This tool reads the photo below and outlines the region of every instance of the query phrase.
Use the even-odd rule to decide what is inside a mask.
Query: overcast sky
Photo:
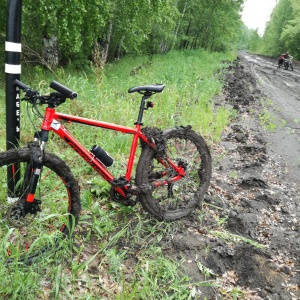
[[[269,21],[271,13],[276,4],[277,0],[245,0],[244,7],[244,9],[242,13],[242,19],[245,24],[248,28],[254,29],[258,29],[258,34],[263,35],[267,21]]]

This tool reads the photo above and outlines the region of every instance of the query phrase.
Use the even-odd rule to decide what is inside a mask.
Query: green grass
[[[183,52],[172,52],[165,55],[158,55],[151,57],[125,58],[102,69],[94,69],[88,73],[82,71],[66,70],[57,70],[58,79],[50,72],[36,68],[25,71],[20,79],[34,88],[48,93],[48,85],[53,78],[76,91],[79,96],[76,100],[70,101],[59,107],[59,111],[75,114],[85,117],[99,119],[124,125],[131,126],[136,120],[139,107],[140,94],[127,94],[129,88],[138,85],[157,83],[162,83],[166,84],[164,92],[151,98],[155,105],[154,109],[146,112],[144,121],[145,125],[153,125],[163,128],[189,124],[204,135],[209,135],[214,141],[219,139],[220,128],[228,121],[228,117],[223,109],[214,110],[212,98],[221,92],[222,84],[222,73],[219,71],[227,65],[223,62],[229,60],[229,55],[219,54],[212,54],[202,51],[187,51]],[[21,109],[22,117],[21,122],[23,133],[30,126],[25,113],[25,107],[23,103]],[[85,128],[77,130],[79,135],[89,142],[91,134]],[[119,145],[109,145],[113,149],[118,149]],[[27,139],[27,135],[22,135],[22,140]]]
[[[164,83],[166,87],[163,93],[150,97],[155,106],[145,112],[143,122],[145,126],[154,126],[163,129],[183,125],[192,125],[194,130],[202,135],[209,144],[219,141],[221,131],[230,122],[230,112],[223,108],[214,108],[213,97],[219,94],[222,88],[222,71],[227,65],[229,60],[235,58],[230,54],[210,53],[203,51],[177,51],[162,55],[155,55],[151,59],[147,56],[132,58],[128,57],[102,68],[93,68],[88,72],[69,69],[58,69],[55,76],[52,72],[37,67],[29,69],[23,68],[24,72],[20,79],[26,84],[45,93],[51,91],[48,87],[50,81],[54,79],[76,91],[79,95],[76,100],[67,102],[59,107],[57,111],[129,126],[133,126],[138,114],[140,99],[140,94],[128,94],[128,89],[132,86],[156,83]],[[89,151],[94,144],[101,145],[116,161],[110,169],[116,177],[124,174],[124,166],[127,161],[132,136],[75,124],[66,126]],[[50,139],[48,150],[57,153],[71,165],[76,165],[76,169],[72,169],[76,177],[91,173],[90,167],[67,146],[55,137]],[[21,102],[21,144],[25,144],[32,139],[33,133],[39,128],[40,120],[30,113],[31,118],[28,118],[26,104]],[[5,114],[1,113],[0,121],[2,125],[0,129],[1,136],[0,151],[5,150]],[[88,177],[85,181],[94,180]],[[4,90],[0,92],[4,96]]]
[[[167,239],[176,231],[176,223],[158,222],[142,212],[139,206],[131,208],[108,202],[108,187],[93,171],[89,166],[56,137],[52,137],[49,142],[49,151],[53,151],[65,160],[80,183],[82,195],[82,212],[79,224],[75,230],[74,239],[62,241],[61,250],[45,256],[29,267],[16,264],[5,265],[0,261],[0,299],[157,299],[192,299],[196,292],[203,285],[214,286],[214,282],[193,283],[184,273],[181,260],[172,260],[163,250]],[[224,109],[214,107],[213,97],[221,93],[223,76],[222,71],[230,60],[236,57],[232,54],[209,53],[204,51],[179,51],[151,57],[128,57],[102,68],[93,68],[83,71],[67,69],[58,69],[55,74],[41,68],[24,69],[21,80],[30,86],[45,93],[49,92],[48,83],[54,79],[76,91],[79,96],[76,100],[67,102],[57,109],[62,112],[130,126],[136,121],[141,95],[127,93],[127,89],[134,86],[155,83],[166,83],[165,91],[150,98],[155,104],[154,109],[146,111],[143,123],[147,126],[155,126],[163,129],[181,125],[190,125],[205,138],[209,145],[219,141],[221,131],[230,121],[230,113]],[[95,144],[100,144],[116,161],[110,169],[113,174],[123,175],[129,151],[130,136],[74,124],[67,124],[68,129],[89,149]],[[32,139],[33,132],[38,129],[39,120],[30,112],[31,119],[28,118],[25,103],[21,103],[21,144],[25,144]],[[0,112],[0,151],[5,150],[5,111],[3,105]],[[1,98],[5,99],[4,86],[0,90]]]

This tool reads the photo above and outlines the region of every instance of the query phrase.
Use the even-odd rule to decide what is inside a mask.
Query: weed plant
[[[176,229],[176,223],[158,222],[140,211],[140,207],[129,208],[115,203],[108,202],[109,194],[107,185],[94,172],[89,166],[64,144],[54,136],[50,139],[48,151],[55,153],[65,160],[80,183],[82,192],[82,212],[80,221],[74,232],[74,239],[62,241],[61,250],[45,255],[30,266],[16,264],[4,265],[0,259],[0,299],[174,299],[193,299],[196,290],[201,289],[201,284],[210,285],[210,282],[193,284],[182,271],[181,262],[173,260],[164,254],[163,247],[167,236],[171,236]],[[124,125],[132,127],[136,120],[140,101],[140,94],[128,94],[128,89],[133,86],[164,82],[166,86],[164,92],[150,98],[155,104],[154,108],[145,112],[143,123],[147,126],[154,126],[162,129],[183,125],[192,125],[194,130],[201,134],[209,144],[219,141],[221,132],[230,120],[230,112],[222,108],[215,109],[213,99],[222,91],[222,70],[235,58],[234,54],[209,53],[204,51],[175,51],[164,55],[128,57],[105,66],[93,67],[89,70],[57,69],[55,74],[38,66],[25,70],[20,79],[33,88],[45,93],[51,92],[48,86],[51,80],[55,79],[78,93],[78,99],[66,102],[57,109],[62,112]],[[111,169],[112,174],[123,175],[129,152],[130,136],[95,128],[71,124],[65,125],[88,149],[97,144],[102,146],[114,158],[115,162]],[[26,104],[21,102],[21,146],[30,141],[40,121]],[[5,108],[2,104],[0,115],[1,151],[5,151]],[[4,102],[4,86],[0,90],[0,95]]]

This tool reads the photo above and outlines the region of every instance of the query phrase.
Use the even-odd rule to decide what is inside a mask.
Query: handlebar
[[[50,84],[49,87],[50,87],[58,92],[57,95],[58,96],[66,98],[73,99],[77,98],[77,93],[73,91],[65,86],[53,80]],[[30,90],[32,94],[34,91],[36,95],[39,95],[40,94],[36,91],[35,91],[28,86],[22,82],[16,79],[15,78],[14,84],[25,92],[28,97],[27,93],[28,93]]]
[[[61,84],[53,80],[50,84],[49,87],[50,87],[55,90],[61,93],[61,94],[66,96],[66,98],[74,99],[77,98],[77,93],[73,91]]]
[[[30,88],[30,87],[20,81],[16,79],[14,82],[15,85],[17,86],[25,92],[26,92],[31,89]]]
[[[52,81],[49,86],[53,89],[57,91],[57,92],[50,93],[50,95],[45,95],[41,96],[38,91],[34,90],[25,84],[20,81],[16,79],[14,82],[15,86],[16,86],[25,92],[25,97],[27,97],[21,100],[26,100],[32,104],[48,104],[50,108],[51,107],[55,107],[63,103],[64,103],[66,98],[73,99],[77,98],[77,93],[68,88],[61,84],[55,81]]]

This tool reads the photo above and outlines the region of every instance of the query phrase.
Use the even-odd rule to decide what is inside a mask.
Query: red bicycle
[[[137,120],[133,128],[56,112],[56,108],[67,100],[78,97],[75,92],[55,81],[50,82],[50,87],[56,91],[47,95],[42,95],[16,79],[15,86],[25,93],[24,101],[31,105],[42,119],[40,130],[35,133],[34,141],[29,143],[27,147],[9,150],[0,154],[0,164],[2,172],[0,176],[2,190],[0,194],[0,238],[4,247],[3,255],[9,260],[29,261],[53,246],[53,237],[70,235],[78,221],[81,208],[79,186],[66,163],[56,155],[45,151],[50,131],[54,132],[76,152],[102,177],[111,185],[110,198],[130,206],[140,202],[144,209],[159,220],[172,221],[188,215],[200,204],[209,185],[211,174],[211,158],[209,150],[203,138],[192,130],[191,126],[168,129],[164,131],[149,127],[142,128],[143,111],[153,107],[153,103],[148,100],[152,95],[163,91],[164,85],[149,85],[133,87],[127,92],[143,94]],[[67,130],[60,121],[72,122],[121,132],[133,136],[127,165],[123,176],[116,178],[108,169],[114,160],[99,146],[95,146],[89,151]],[[133,179],[134,160],[139,141],[142,149]],[[43,115],[38,110],[39,105],[47,105]]]

